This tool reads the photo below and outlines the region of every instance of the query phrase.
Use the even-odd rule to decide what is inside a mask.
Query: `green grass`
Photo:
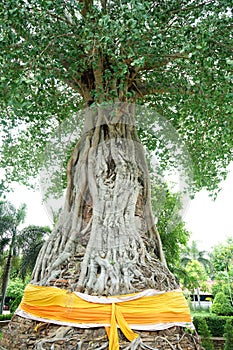
[[[195,311],[191,310],[191,315],[194,316],[208,316],[212,314],[207,310],[199,310]]]

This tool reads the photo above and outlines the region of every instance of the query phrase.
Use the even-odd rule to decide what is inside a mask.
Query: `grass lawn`
[[[209,316],[211,313],[207,310],[199,310],[195,311],[191,310],[191,314],[192,318],[194,316]]]

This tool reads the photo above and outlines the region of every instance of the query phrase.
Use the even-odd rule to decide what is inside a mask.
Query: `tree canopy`
[[[3,153],[0,163],[9,182],[14,180],[28,184],[28,177],[34,177],[41,165],[44,147],[50,136],[63,120],[68,119],[81,108],[106,101],[119,101],[143,104],[155,109],[170,122],[179,133],[182,140],[186,142],[192,161],[196,191],[204,187],[213,192],[226,174],[228,165],[232,159],[233,140],[232,97],[232,13],[230,0],[198,0],[194,2],[189,0],[149,1],[128,1],[60,0],[56,1],[32,0],[2,0],[0,7],[1,24],[0,43],[0,63],[2,73],[0,87],[1,131]],[[155,147],[154,135],[147,134],[144,142]]]

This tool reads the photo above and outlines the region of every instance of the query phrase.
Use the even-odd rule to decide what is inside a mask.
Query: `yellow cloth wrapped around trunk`
[[[28,284],[24,292],[24,296],[20,305],[16,313],[22,316],[34,319],[61,324],[70,324],[74,326],[84,328],[105,326],[109,337],[109,350],[119,350],[119,344],[117,326],[118,326],[130,342],[139,336],[131,330],[133,329],[156,329],[156,325],[162,325],[160,329],[170,327],[178,324],[183,326],[191,324],[191,318],[189,309],[186,301],[181,291],[175,290],[176,291],[160,292],[151,290],[147,293],[138,293],[125,295],[121,295],[114,297],[94,297],[81,293],[69,292],[63,289],[53,287],[39,286]]]

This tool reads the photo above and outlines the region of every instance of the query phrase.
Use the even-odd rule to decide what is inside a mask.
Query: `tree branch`
[[[161,84],[156,83],[152,84],[153,83],[147,83],[146,81],[144,82],[139,82],[137,83],[135,82],[132,84],[134,88],[134,91],[136,91],[135,99],[144,97],[145,96],[153,94],[163,94],[173,92],[173,93],[179,91],[179,93],[183,94],[188,92],[180,86],[176,85],[176,86],[171,85],[167,86],[165,86]]]
[[[93,57],[94,61],[92,67],[93,65],[93,72],[95,80],[95,88],[98,94],[98,98],[99,102],[102,102],[104,97],[103,94],[104,94],[103,83],[103,69],[104,71],[103,65],[103,61],[101,57],[101,54],[97,48],[97,51],[94,44],[93,53]]]
[[[167,65],[167,64],[172,62],[178,59],[184,59],[188,60],[190,59],[188,55],[188,53],[184,54],[181,54],[177,53],[175,54],[167,55],[161,58],[162,59],[158,61],[154,61],[153,63],[146,62],[143,67],[138,67],[138,71],[142,72],[143,71],[148,71],[156,68],[160,68]]]
[[[93,0],[79,0],[79,2],[82,6],[83,4],[83,9],[81,11],[82,16],[85,17],[86,15],[89,11],[91,6],[93,6]]]
[[[48,14],[52,17],[57,19],[57,20],[67,23],[68,25],[72,25],[72,24],[69,20],[68,18],[63,18],[55,14],[50,12],[51,11],[47,11],[47,15]]]
[[[215,4],[215,0],[211,0],[207,1],[204,1],[200,3],[197,5],[196,6],[194,2],[194,5],[191,5],[186,7],[184,6],[178,9],[168,10],[167,12],[169,13],[176,14],[180,12],[194,10],[199,8],[202,7],[213,4],[214,2]]]

